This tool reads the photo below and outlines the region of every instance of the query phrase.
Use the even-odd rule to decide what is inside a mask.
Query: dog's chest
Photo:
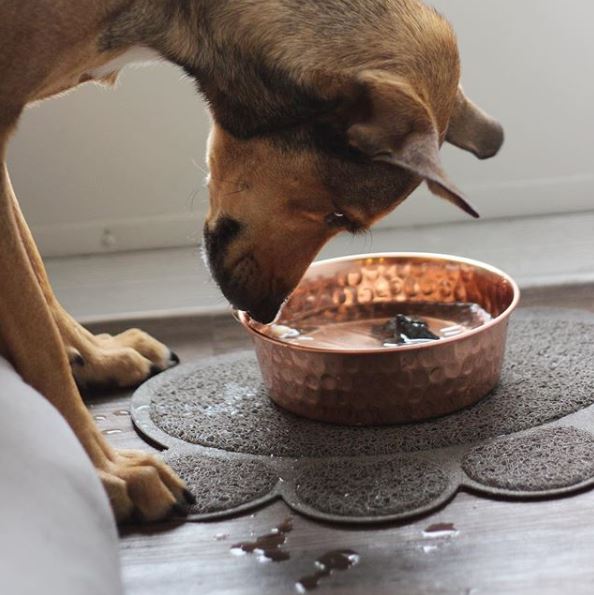
[[[127,65],[132,64],[140,64],[150,62],[158,61],[162,59],[159,53],[145,46],[134,46],[122,54],[114,58],[103,64],[88,70],[86,74],[90,79],[101,80],[116,74]]]

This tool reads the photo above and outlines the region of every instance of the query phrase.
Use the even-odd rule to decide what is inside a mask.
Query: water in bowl
[[[342,350],[356,350],[375,349],[383,347],[390,348],[419,343],[424,343],[433,339],[398,338],[385,327],[400,313],[408,318],[425,322],[428,330],[440,339],[454,337],[478,327],[492,319],[491,315],[479,305],[474,303],[392,302],[390,303],[353,306],[343,311],[336,310],[308,313],[299,319],[285,320],[268,326],[258,325],[259,332],[282,341],[321,349]]]

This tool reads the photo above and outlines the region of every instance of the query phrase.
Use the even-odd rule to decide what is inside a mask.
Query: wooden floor
[[[325,525],[291,513],[280,500],[251,514],[223,521],[125,529],[121,536],[121,553],[127,595],[262,594],[276,595],[298,593],[297,581],[316,572],[315,559],[335,549],[351,550],[359,555],[358,564],[320,579],[316,593],[376,595],[387,594],[453,594],[468,595],[499,594],[594,594],[594,490],[563,499],[523,502],[490,499],[460,492],[440,511],[410,523],[363,528]],[[157,322],[148,320],[139,325],[168,343],[186,363],[202,357],[251,347],[241,328],[229,317],[198,321],[180,318]],[[130,396],[123,394],[95,398],[89,403],[97,422],[116,446],[149,448],[136,435],[124,411]],[[232,545],[267,533],[289,517],[293,517],[293,528],[281,549],[290,554],[288,560],[277,562],[262,560],[255,554],[234,555]],[[584,308],[594,311],[594,286],[581,286],[532,291],[524,295],[523,305]],[[437,523],[452,523],[456,530],[442,533],[424,531]],[[101,330],[116,331],[120,324],[102,325]]]

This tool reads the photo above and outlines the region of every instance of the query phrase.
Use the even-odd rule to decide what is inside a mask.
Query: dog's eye
[[[328,227],[335,228],[347,228],[350,226],[351,222],[347,216],[343,213],[336,210],[335,212],[328,214],[325,219],[325,222]]]
[[[341,211],[335,211],[326,216],[325,222],[328,227],[335,229],[344,229],[354,234],[361,232],[365,228],[360,223],[351,219]]]

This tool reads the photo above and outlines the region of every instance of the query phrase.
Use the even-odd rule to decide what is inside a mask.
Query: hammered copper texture
[[[169,370],[146,384],[150,396],[150,419],[167,435],[161,436],[161,445],[169,446],[168,437],[222,451],[277,458],[371,457],[395,453],[410,453],[462,445],[520,432],[558,419],[594,404],[594,320],[572,320],[566,311],[549,316],[524,310],[511,317],[505,358],[500,383],[488,396],[475,405],[450,415],[419,423],[376,426],[352,426],[328,424],[293,415],[272,402],[264,386],[255,354],[246,352],[205,359]],[[152,433],[152,440],[159,442],[158,436]]]
[[[517,303],[519,292],[514,282],[504,274],[478,262],[436,255],[392,254],[336,259],[313,264],[282,311],[278,323],[290,325],[307,315],[309,323],[317,317],[340,321],[353,320],[359,313],[362,304],[379,311],[389,302],[477,303],[493,316],[493,320],[479,328],[456,337],[424,344],[360,351],[328,351],[291,344],[269,338],[258,332],[258,326],[242,313],[241,320],[251,332],[263,378],[273,400],[279,405],[299,415],[326,422],[354,425],[372,425],[418,421],[447,414],[476,403],[497,385],[502,367],[509,315]]]

